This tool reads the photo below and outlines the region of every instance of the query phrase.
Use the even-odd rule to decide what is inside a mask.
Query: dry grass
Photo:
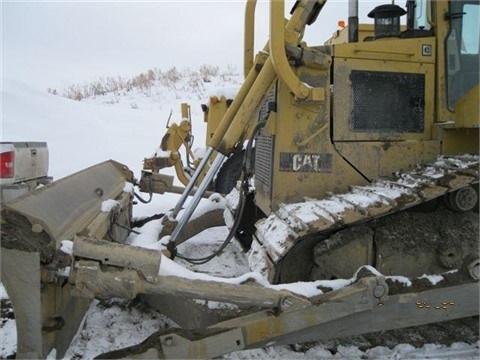
[[[64,97],[79,101],[85,98],[99,96],[111,93],[118,95],[124,94],[135,89],[142,91],[146,96],[150,95],[150,89],[157,83],[171,90],[185,90],[193,92],[199,96],[203,96],[205,90],[204,83],[211,82],[213,77],[221,76],[224,81],[238,74],[234,66],[228,64],[227,69],[221,71],[218,66],[203,64],[196,70],[187,69],[179,70],[175,66],[165,71],[155,68],[128,79],[119,76],[111,77],[102,77],[88,84],[83,85],[73,84],[60,91],[48,87],[47,92],[54,95],[60,95]]]

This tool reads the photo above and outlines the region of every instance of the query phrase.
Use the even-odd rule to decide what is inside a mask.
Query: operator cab
[[[447,84],[448,88],[447,94],[449,110],[453,110],[457,101],[465,94],[479,83],[480,21],[480,3],[477,0],[473,1],[451,1],[449,11],[444,17],[449,21],[449,32],[446,39]]]
[[[449,22],[449,30],[445,39],[446,55],[447,102],[449,111],[453,111],[457,101],[478,84],[479,75],[480,51],[480,3],[475,0],[465,0],[461,1],[451,1],[448,12],[444,14],[444,18]],[[435,23],[444,19],[435,19],[433,6],[436,6],[435,2],[426,0],[408,0],[406,4],[406,10],[396,4],[388,4],[375,7],[367,16],[374,19],[374,35],[365,37],[362,41],[371,41],[388,38],[418,38],[435,36],[436,27]],[[406,30],[401,31],[400,17],[407,15],[406,24]]]

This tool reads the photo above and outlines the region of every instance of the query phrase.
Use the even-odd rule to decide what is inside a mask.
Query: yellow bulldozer
[[[18,358],[43,358],[55,347],[59,357],[66,351],[92,298],[120,297],[131,299],[140,296],[172,318],[180,327],[152,334],[144,343],[100,356],[104,358],[210,358],[230,352],[275,344],[281,345],[426,324],[479,315],[480,266],[478,213],[479,133],[479,1],[408,0],[405,7],[389,3],[370,10],[373,24],[358,24],[358,1],[349,1],[348,27],[336,31],[324,45],[309,45],[302,40],[308,26],[316,21],[327,1],[297,0],[287,20],[283,1],[270,1],[270,37],[262,50],[253,57],[256,0],[247,0],[245,16],[245,81],[233,101],[220,96],[203,108],[209,128],[208,150],[197,162],[174,209],[162,219],[169,245],[161,252],[124,245],[131,226],[132,194],[124,184],[134,182],[132,171],[121,164],[109,160],[2,205],[2,281],[11,297],[17,321]],[[215,214],[203,213],[203,222],[192,216],[205,193],[211,190],[222,168],[228,183],[218,192],[228,192],[223,219],[230,229],[225,245],[235,237],[246,249],[251,270],[262,275],[271,284],[286,284],[282,287],[266,286],[252,278],[242,284],[193,280],[158,274],[162,257],[178,257],[199,265],[212,257],[189,258],[178,252],[177,245],[216,222],[207,220]],[[161,161],[152,157],[141,175],[144,191],[166,191],[168,181],[159,173]],[[300,295],[287,284],[301,282],[306,287],[338,279],[350,279],[340,288],[324,288],[315,296]],[[205,309],[195,299],[233,304],[237,310]],[[73,241],[73,253],[68,256],[58,250],[63,239]],[[118,205],[103,213],[100,204],[111,198]],[[186,135],[173,148],[189,141]],[[429,303],[433,310],[418,313]],[[439,275],[433,282],[426,274]],[[69,265],[70,273],[58,272]],[[187,135],[188,126],[179,127]]]

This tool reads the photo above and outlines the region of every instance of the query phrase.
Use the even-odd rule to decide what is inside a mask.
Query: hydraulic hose
[[[237,207],[237,211],[235,214],[234,223],[222,245],[214,252],[207,256],[200,258],[190,258],[177,252],[175,248],[168,248],[177,257],[195,265],[199,265],[207,263],[220,254],[231,241],[237,232],[244,214],[247,195],[249,192],[249,186],[248,182],[253,174],[252,170],[253,166],[252,156],[254,139],[265,125],[266,121],[261,121],[256,126],[248,142],[242,168],[243,168],[242,175],[241,174],[242,189]]]

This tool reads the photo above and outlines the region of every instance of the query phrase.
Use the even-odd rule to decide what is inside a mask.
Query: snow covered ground
[[[126,164],[139,177],[143,158],[152,155],[158,146],[171,110],[173,110],[172,121],[180,121],[180,103],[185,101],[191,104],[194,133],[197,147],[203,147],[205,135],[205,126],[200,104],[208,101],[208,95],[214,95],[217,88],[237,88],[241,82],[241,76],[215,77],[195,90],[188,88],[188,80],[173,89],[155,85],[148,93],[136,91],[123,94],[99,96],[78,102],[33,90],[26,85],[9,79],[3,79],[2,92],[2,141],[47,141],[50,149],[50,175],[57,179],[107,159],[113,159]],[[66,355],[66,359],[90,359],[102,353],[141,342],[151,333],[174,325],[169,319],[137,302],[130,303],[116,299],[108,302],[93,302],[81,328]],[[402,343],[387,346],[361,347],[357,341],[337,342],[333,341],[244,351],[225,355],[225,359],[316,359],[325,358],[380,359],[440,358],[463,359],[477,359],[480,355],[478,341],[471,344],[459,340],[448,346],[434,343],[422,344],[416,348],[414,344]],[[231,242],[221,256],[207,264],[196,267],[194,271],[204,271],[215,276],[237,277],[250,271],[243,252],[237,242]],[[181,246],[179,250],[188,255],[202,256],[208,254],[223,241],[227,234],[225,226],[208,230]],[[134,216],[142,217],[167,211],[175,206],[178,195],[156,195],[150,204],[137,204],[134,209]],[[4,358],[16,352],[15,320],[4,316],[3,311],[0,338],[0,358]],[[149,223],[140,229],[141,235],[131,234],[130,242],[147,247],[156,247],[160,224],[159,220]],[[0,285],[0,298],[5,306],[8,296]],[[175,266],[190,267],[179,260]]]

